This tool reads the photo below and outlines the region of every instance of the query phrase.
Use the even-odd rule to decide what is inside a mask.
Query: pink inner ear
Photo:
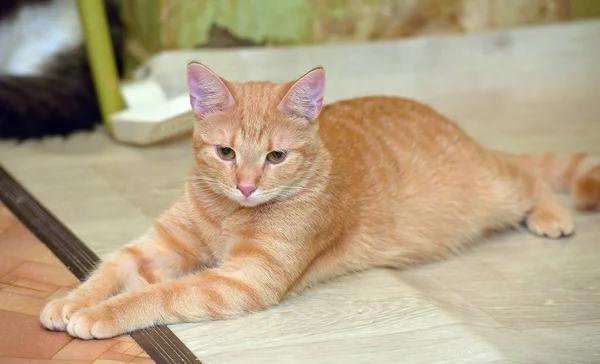
[[[316,68],[305,75],[295,82],[279,104],[279,111],[287,115],[304,119],[309,122],[314,121],[318,116],[322,108],[325,85],[325,71],[321,68]]]
[[[187,81],[190,98],[190,103],[193,110],[198,116],[203,117],[210,113],[225,111],[234,105],[234,100],[228,88],[218,76],[204,66],[198,63],[189,63],[187,73]]]

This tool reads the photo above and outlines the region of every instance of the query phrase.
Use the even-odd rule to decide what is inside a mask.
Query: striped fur
[[[188,70],[191,104],[196,114],[193,149],[196,164],[186,181],[181,196],[156,222],[144,236],[108,257],[84,283],[65,298],[50,302],[40,316],[44,326],[52,330],[65,330],[77,338],[107,338],[152,325],[220,319],[262,310],[279,303],[285,296],[334,277],[376,267],[400,267],[452,256],[489,231],[525,223],[532,233],[555,238],[572,234],[574,229],[568,210],[557,204],[551,189],[574,193],[576,208],[597,209],[600,205],[600,160],[583,155],[565,156],[515,156],[483,148],[461,131],[459,127],[424,104],[393,97],[365,97],[334,103],[321,109],[325,73],[320,67],[291,83],[277,84],[268,82],[232,83],[222,80],[200,64],[191,63]],[[284,161],[275,165],[265,161],[265,156],[272,150],[288,152]],[[247,198],[235,186],[242,180],[255,185],[256,191]],[[234,149],[236,158],[227,161],[215,151],[218,145]]]

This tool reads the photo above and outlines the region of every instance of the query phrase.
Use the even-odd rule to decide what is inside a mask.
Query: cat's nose
[[[252,185],[238,185],[237,187],[242,193],[245,197],[249,197],[257,188],[256,186]]]

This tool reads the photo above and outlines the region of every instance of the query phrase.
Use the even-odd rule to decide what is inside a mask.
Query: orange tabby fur
[[[596,209],[600,206],[600,161],[584,155],[566,156],[516,156],[493,151],[480,146],[451,122],[424,104],[395,97],[364,97],[331,104],[321,109],[325,75],[318,67],[292,83],[278,84],[267,82],[231,83],[221,79],[199,63],[190,63],[188,70],[191,104],[196,114],[193,148],[196,163],[178,200],[159,218],[147,234],[123,248],[104,261],[85,283],[66,297],[50,302],[41,313],[42,324],[50,330],[64,330],[81,339],[106,338],[153,325],[222,318],[262,310],[279,303],[286,295],[334,277],[374,267],[401,267],[451,256],[488,231],[516,225],[524,221],[532,233],[556,238],[573,233],[573,225],[568,212],[558,205],[545,179],[558,190],[574,192],[577,208]],[[272,150],[287,151],[286,159],[278,164],[265,163],[265,156]],[[223,160],[214,149],[217,144],[235,150],[235,160]],[[259,188],[247,199],[235,187],[242,184]]]

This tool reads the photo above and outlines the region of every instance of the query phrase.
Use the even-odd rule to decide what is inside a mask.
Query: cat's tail
[[[59,135],[66,136],[76,131],[93,129],[100,120],[100,113],[91,79],[87,74],[66,77],[45,75],[35,76],[0,75],[0,139],[14,139],[21,140]]]
[[[600,210],[600,158],[584,154],[549,154],[526,154],[516,155],[518,161],[529,170],[538,175],[549,183],[553,189],[557,192],[569,193],[573,195],[575,207],[582,210]]]

